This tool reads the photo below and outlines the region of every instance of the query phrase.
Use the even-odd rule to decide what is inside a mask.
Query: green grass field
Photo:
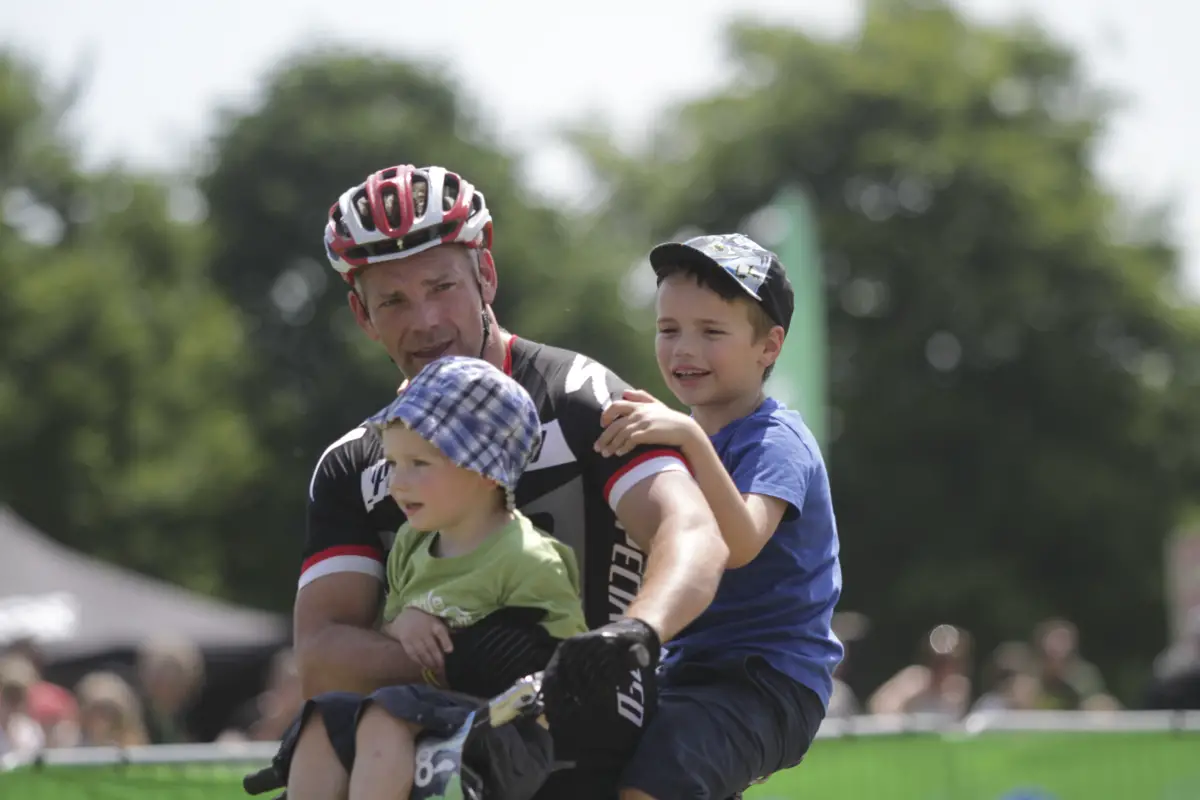
[[[953,738],[925,735],[818,740],[803,765],[749,791],[747,799],[796,798],[862,798],[866,800],[1200,800],[1200,734],[1142,733],[1118,734],[995,733],[973,738]],[[241,776],[255,765],[202,765],[54,767],[0,774],[0,798],[7,800],[201,800],[233,800],[246,797],[241,790]]]
[[[1200,800],[1200,735],[1157,733],[1111,734],[996,733],[974,738],[953,739],[927,735],[818,740],[803,765],[747,792],[747,798],[868,798],[880,800]]]

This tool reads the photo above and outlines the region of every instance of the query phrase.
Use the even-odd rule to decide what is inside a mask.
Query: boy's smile
[[[682,388],[689,389],[693,389],[700,385],[704,378],[711,376],[713,374],[711,370],[704,369],[689,363],[686,363],[672,367],[672,375],[676,383]]]

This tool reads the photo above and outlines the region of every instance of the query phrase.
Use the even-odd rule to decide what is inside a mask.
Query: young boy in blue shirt
[[[620,455],[639,445],[653,443],[681,447],[714,512],[730,552],[727,572],[709,609],[669,643],[659,676],[659,706],[622,778],[622,800],[732,797],[757,779],[799,763],[827,710],[833,673],[844,652],[830,625],[841,590],[839,547],[826,467],[816,440],[798,415],[764,393],[764,383],[782,347],[795,304],[791,286],[777,257],[742,234],[699,237],[656,247],[649,257],[658,279],[656,357],[667,386],[692,411],[691,417],[673,411],[644,392],[629,392],[606,410],[596,449],[604,455]]]

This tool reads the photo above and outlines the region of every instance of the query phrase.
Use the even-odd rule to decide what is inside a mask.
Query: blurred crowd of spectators
[[[45,747],[116,746],[195,742],[199,739],[189,725],[189,716],[205,682],[204,656],[196,645],[182,639],[146,642],[138,652],[134,670],[113,669],[88,672],[70,689],[45,680],[39,650],[27,640],[8,646],[0,655],[0,756],[19,760]],[[273,656],[262,693],[233,713],[219,739],[273,741],[279,739],[301,706],[303,698],[291,649],[282,649]]]
[[[1121,705],[1108,690],[1102,672],[1081,654],[1079,631],[1071,621],[1058,618],[1045,620],[1034,629],[1028,641],[1009,641],[998,645],[978,670],[970,632],[949,624],[935,626],[921,642],[917,661],[894,674],[865,698],[858,697],[843,677],[855,664],[856,653],[868,633],[869,624],[860,614],[840,613],[834,624],[847,648],[847,656],[837,672],[829,714],[830,718],[867,714],[934,713],[957,719],[973,712],[993,710],[1016,711],[1054,710],[1063,711],[1097,711],[1121,709]],[[1192,616],[1187,637],[1163,653],[1155,662],[1152,678],[1138,707],[1150,709],[1200,709],[1200,608]],[[978,673],[978,686],[971,678]]]
[[[948,623],[934,627],[920,643],[919,657],[861,699],[844,679],[855,667],[862,642],[869,636],[869,622],[861,615],[844,611],[836,616],[835,629],[846,644],[847,655],[836,676],[829,717],[871,714],[935,713],[955,720],[978,710],[1114,710],[1122,707],[1107,690],[1101,671],[1081,654],[1079,632],[1069,620],[1049,619],[1037,626],[1028,640],[1001,643],[977,669],[970,633]],[[69,689],[45,680],[39,651],[30,641],[17,642],[0,651],[0,757],[22,759],[45,747],[124,746],[198,741],[187,720],[205,682],[204,657],[195,644],[180,640],[147,642],[138,652],[134,669],[91,671]],[[302,695],[292,651],[283,648],[273,657],[260,694],[233,712],[216,740],[277,741],[302,705]],[[1200,613],[1198,609],[1190,619],[1189,636],[1163,653],[1155,662],[1153,677],[1140,707],[1200,709]]]

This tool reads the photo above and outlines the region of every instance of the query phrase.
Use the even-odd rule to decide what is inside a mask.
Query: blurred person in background
[[[988,688],[972,706],[971,711],[998,711],[1030,710],[1036,707],[1039,688],[1036,655],[1032,647],[1024,642],[1014,641],[1002,643],[993,652],[985,681]]]
[[[76,695],[80,709],[80,746],[140,747],[151,743],[144,722],[142,705],[135,691],[124,679],[114,672],[97,671],[85,675],[76,686]]]
[[[45,746],[45,737],[41,727],[27,712],[28,691],[38,680],[37,671],[31,662],[22,656],[11,655],[0,658],[0,753],[1,763],[18,762],[28,759]]]
[[[304,701],[295,656],[291,648],[283,648],[274,655],[270,663],[267,684],[263,692],[245,704],[235,712],[228,727],[218,738],[223,741],[238,740],[276,741],[282,738],[288,727],[299,713]]]
[[[194,740],[188,728],[187,715],[204,682],[204,667],[203,656],[197,645],[185,639],[172,637],[147,641],[139,649],[137,656],[137,681],[145,711],[145,718],[151,742],[156,744],[189,742]]]
[[[11,643],[4,651],[8,655],[24,657],[31,664],[36,674],[36,680],[28,689],[26,703],[27,713],[41,726],[46,738],[46,747],[70,747],[78,740],[78,707],[73,695],[68,689],[46,680],[43,676],[45,661],[43,653],[33,638],[27,637]]]
[[[1076,626],[1063,618],[1051,618],[1040,623],[1034,630],[1034,643],[1039,661],[1039,688],[1036,707],[1045,710],[1080,710],[1094,697],[1093,703],[1105,708],[1104,681],[1098,668],[1081,657],[1078,651],[1079,636]]]
[[[1145,705],[1152,709],[1200,710],[1200,606],[1191,610],[1188,616],[1184,636],[1156,661],[1154,674],[1147,688]]]
[[[1153,675],[1155,679],[1165,679],[1181,672],[1186,671],[1200,664],[1200,604],[1186,613],[1182,634],[1177,641],[1172,642],[1155,660],[1153,666]]]
[[[832,625],[834,633],[843,644],[844,654],[833,675],[833,688],[826,717],[845,717],[858,715],[863,713],[862,703],[848,682],[852,668],[850,661],[851,654],[857,647],[857,643],[863,641],[869,629],[869,619],[860,612],[835,612]]]
[[[922,644],[921,663],[909,665],[893,676],[874,692],[868,702],[869,711],[874,714],[902,714],[925,713],[939,714],[958,719],[967,713],[972,691],[969,673],[971,658],[971,639],[967,631],[952,625],[942,624],[932,629]]]

